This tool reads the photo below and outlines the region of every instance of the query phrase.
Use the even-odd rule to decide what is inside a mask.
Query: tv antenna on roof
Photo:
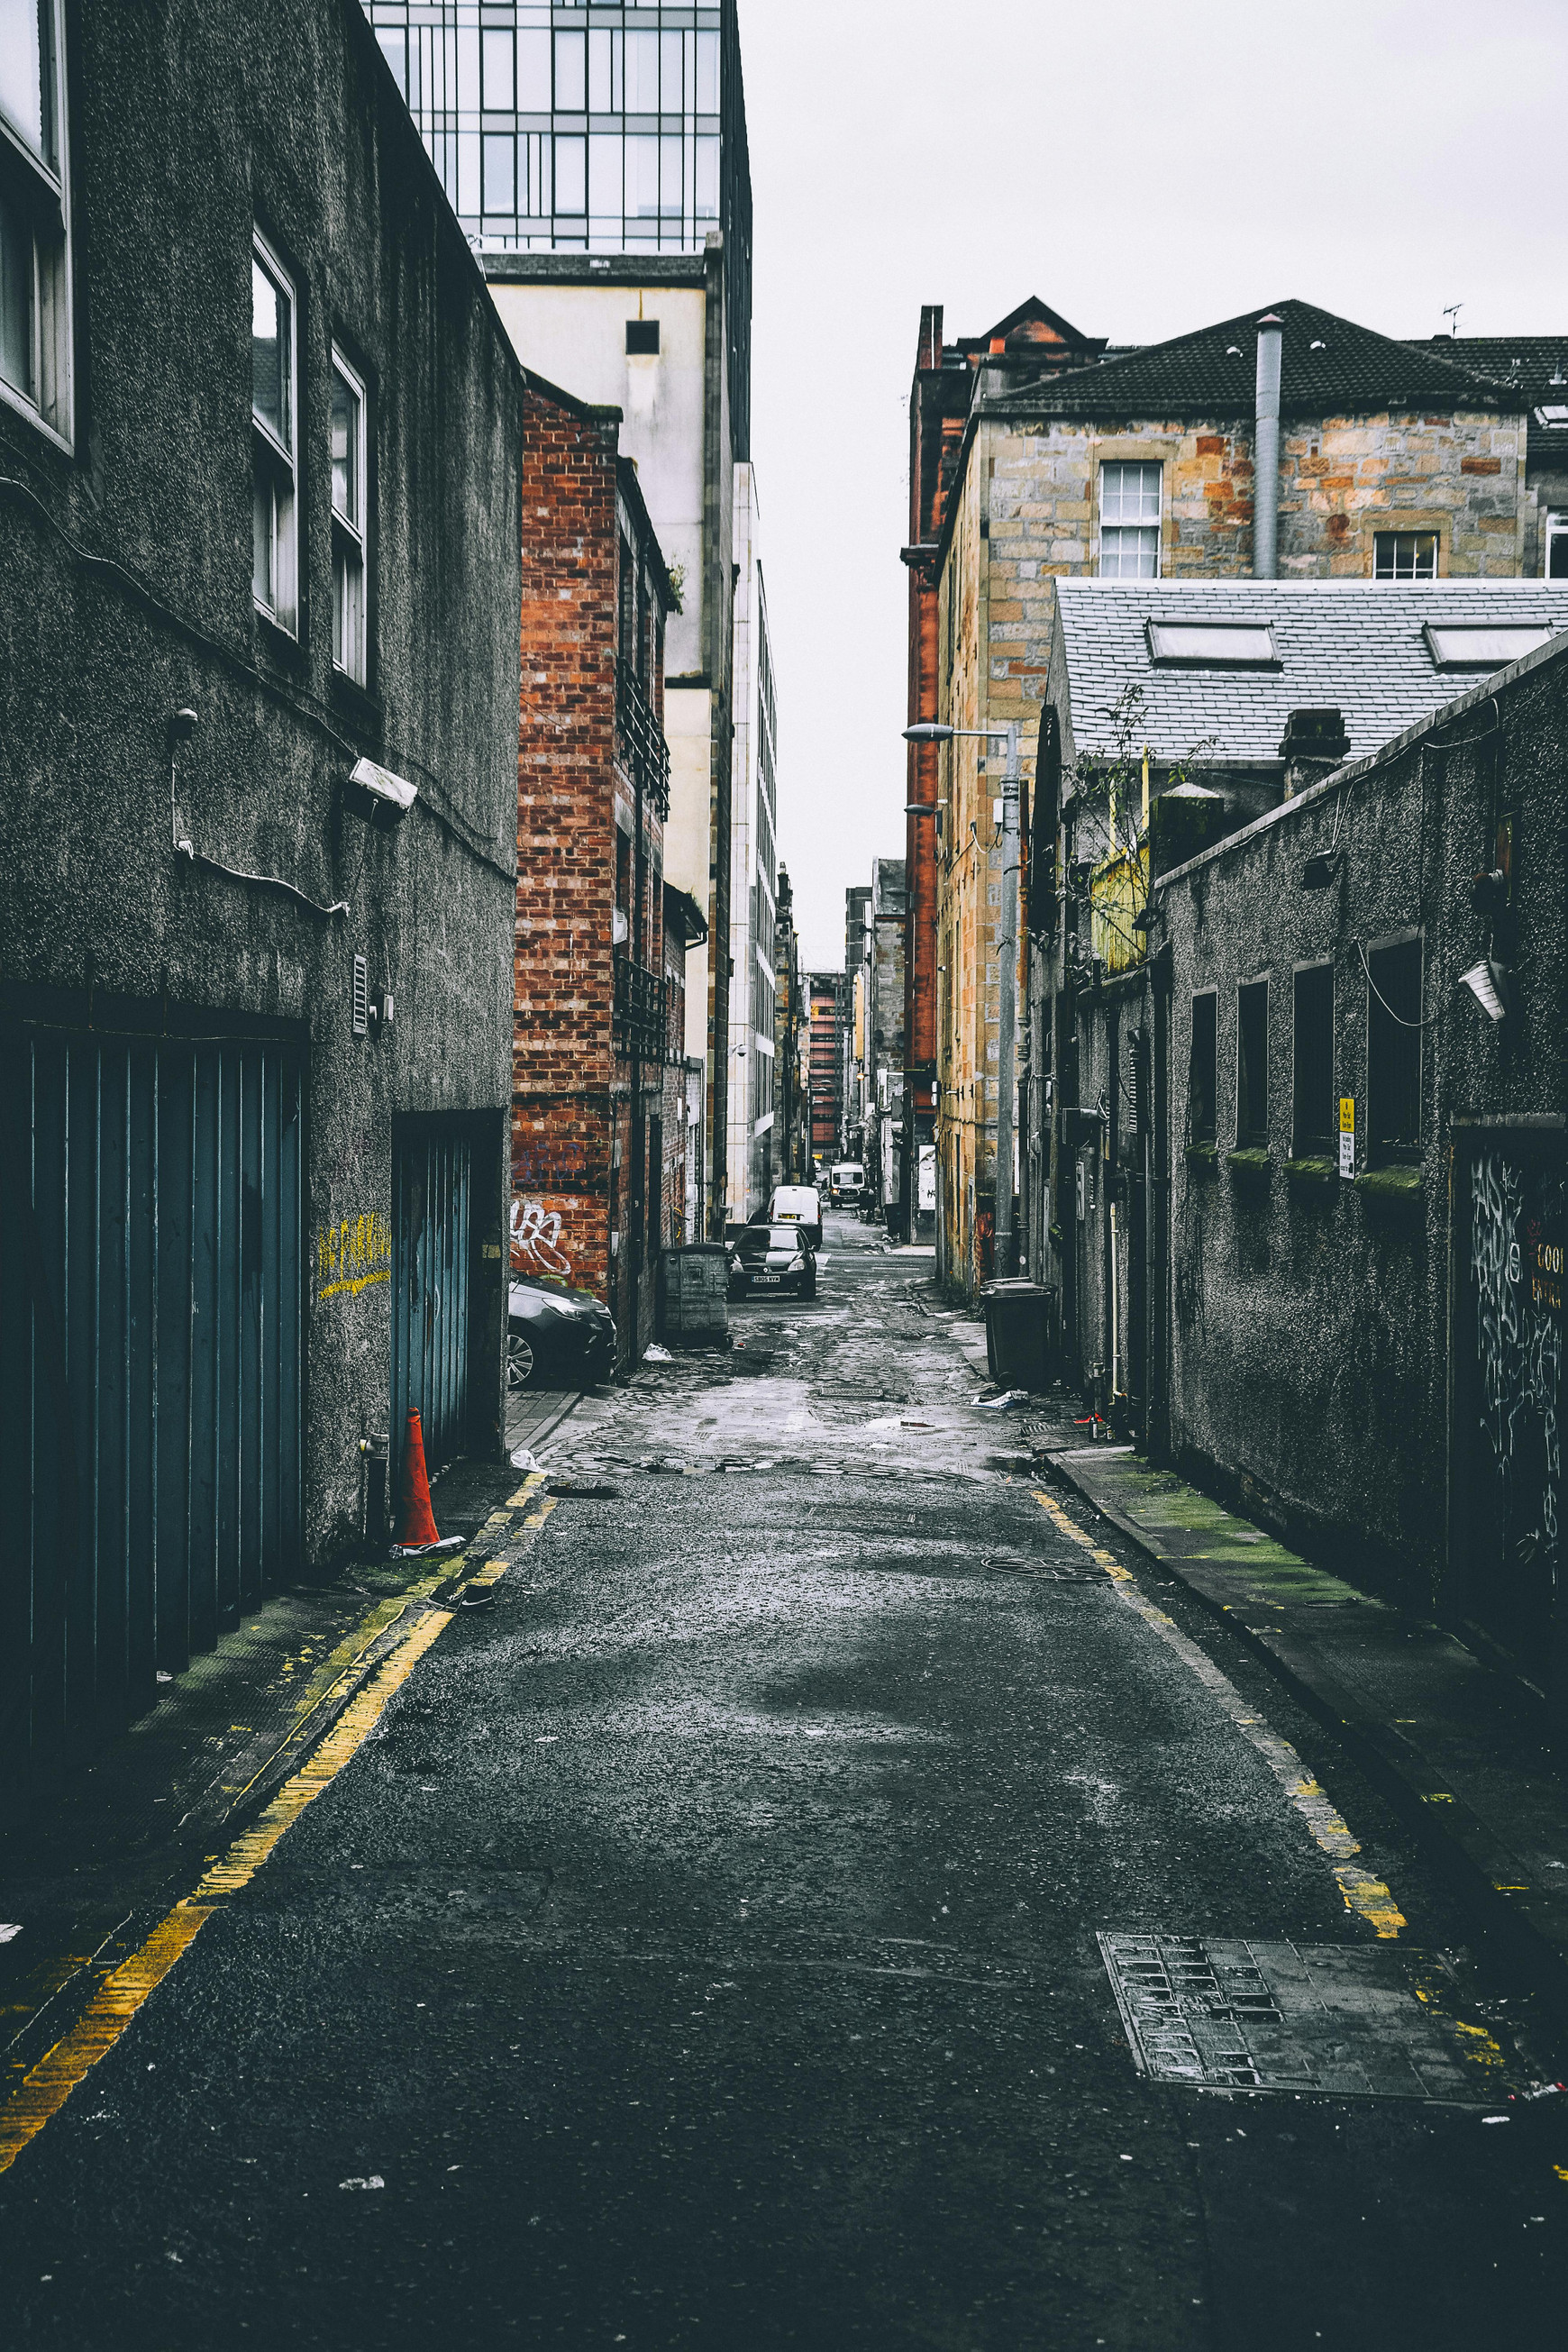
[[[1464,306],[1462,301],[1444,308],[1442,315],[1450,322],[1449,330],[1451,337],[1457,339],[1458,313]]]

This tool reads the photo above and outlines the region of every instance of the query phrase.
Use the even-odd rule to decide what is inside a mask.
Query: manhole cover
[[[1466,2004],[1447,1964],[1431,1955],[1278,1942],[1103,1933],[1098,1938],[1139,2069],[1157,2079],[1193,2086],[1489,2104],[1506,2093],[1511,2074],[1505,2054],[1486,2027],[1462,2015]]]

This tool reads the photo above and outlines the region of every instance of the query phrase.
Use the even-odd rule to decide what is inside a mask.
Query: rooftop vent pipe
[[[1254,574],[1262,580],[1278,577],[1278,515],[1279,476],[1279,411],[1281,368],[1282,321],[1271,312],[1258,320],[1256,387]]]

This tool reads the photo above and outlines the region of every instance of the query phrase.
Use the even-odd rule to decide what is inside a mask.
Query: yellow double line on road
[[[1179,1629],[1170,1616],[1142,1593],[1128,1570],[1082,1530],[1049,1494],[1035,1489],[1035,1497],[1060,1534],[1087,1551],[1114,1582],[1120,1599],[1154,1631],[1213,1696],[1240,1732],[1261,1755],[1321,1849],[1334,1859],[1334,1876],[1348,1909],[1367,1920],[1381,1939],[1394,1940],[1407,1924],[1386,1884],[1350,1860],[1363,1849],[1315,1778],[1307,1771],[1298,1752],[1247,1705],[1226,1675]]]
[[[456,1607],[437,1604],[418,1619],[303,1764],[270,1801],[251,1828],[239,1836],[129,1958],[107,1977],[79,2020],[33,2068],[0,2113],[0,2173],[8,2168],[59,2110],[92,2067],[107,2054],[226,1898],[248,1885],[305,1809],[333,1782],[375,1727],[390,1700],[452,1621]],[[538,1494],[542,1474],[531,1474],[507,1508],[533,1505],[518,1531],[531,1540],[555,1507],[553,1498]],[[494,1585],[512,1562],[489,1559],[466,1580],[469,1590]],[[497,1530],[506,1517],[498,1513],[480,1533]]]

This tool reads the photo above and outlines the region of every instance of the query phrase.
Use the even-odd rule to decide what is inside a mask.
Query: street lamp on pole
[[[1020,798],[1021,793],[1021,745],[1019,722],[1008,721],[994,729],[961,729],[938,721],[917,722],[903,730],[904,740],[919,744],[939,744],[962,737],[1006,740],[1006,762],[1002,798],[1003,892],[999,940],[999,1036],[996,1134],[996,1202],[994,1216],[994,1265],[998,1276],[1011,1273],[1014,1252],[1013,1210],[1016,1112],[1016,1048]]]

